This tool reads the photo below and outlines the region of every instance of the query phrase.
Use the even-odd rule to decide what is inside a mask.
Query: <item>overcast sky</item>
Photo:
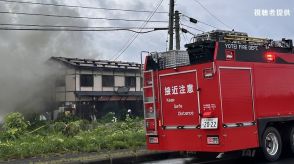
[[[44,66],[44,62],[48,60],[51,56],[59,56],[103,59],[110,60],[114,58],[133,35],[133,33],[120,31],[121,32],[46,32],[24,31],[0,31],[0,111],[0,115],[13,110],[19,106],[26,109],[41,108],[44,100],[39,95],[44,93],[43,91],[44,81],[49,73],[48,68]],[[247,32],[252,36],[264,37],[278,39],[285,37],[294,39],[294,0],[218,0],[197,0],[200,2],[223,22],[232,28],[229,29],[215,19],[197,3],[193,0],[176,0],[176,9],[182,13],[222,29],[229,30],[234,29],[237,31]],[[21,4],[4,2],[0,0],[0,11],[21,12],[49,14],[78,16],[135,19],[146,19],[151,13],[139,13],[96,10],[34,5],[30,4]],[[105,26],[140,26],[143,23],[112,21],[60,18],[53,18],[37,16],[28,16],[5,14],[0,14],[0,24],[10,23],[50,25]],[[156,4],[161,0],[47,0],[23,0],[25,1],[72,5],[127,9],[142,10],[155,10]],[[167,47],[167,31],[159,31],[146,34],[141,34],[119,59],[125,61],[131,61],[140,62],[140,51],[165,51]],[[263,9],[272,10],[290,10],[290,16],[255,16],[255,11]],[[181,23],[206,31],[214,30],[213,28],[200,24],[191,24],[183,17]],[[155,14],[152,20],[168,20],[168,14]],[[169,5],[169,0],[164,0],[158,11],[168,11]],[[146,26],[153,27],[167,27],[168,23],[151,23]],[[189,42],[191,35],[187,34],[186,38],[181,38],[182,42],[182,49],[185,43]],[[192,30],[190,30],[196,34],[200,32]],[[38,102],[39,106],[34,103],[27,102]]]
[[[15,52],[14,55],[21,55],[21,53],[34,53],[45,58],[49,56],[67,56],[103,59],[111,60],[116,56],[133,34],[128,32],[39,32],[19,31],[15,32],[0,31],[1,52],[11,52],[12,47],[19,46],[18,49],[13,48]],[[267,37],[277,39],[284,37],[289,38],[294,38],[294,24],[293,19],[294,13],[294,1],[290,0],[284,0],[280,1],[272,0],[198,0],[215,15],[226,24],[238,31],[244,31],[254,36]],[[37,5],[0,2],[0,11],[23,11],[27,12],[66,15],[78,15],[92,17],[125,18],[128,19],[146,19],[150,13],[139,13],[97,10],[42,6]],[[79,19],[57,18],[53,18],[33,16],[21,16],[17,15],[1,14],[1,23],[49,24],[56,25],[110,26],[139,26],[143,23],[137,22],[129,22]],[[167,31],[158,31],[146,34],[141,34],[119,59],[131,61],[139,61],[139,55],[141,50],[154,51],[162,51],[166,50]],[[52,1],[38,1],[45,2],[62,4],[114,8],[131,9],[140,10],[154,10],[156,5],[161,0],[76,0]],[[214,18],[198,4],[193,0],[176,0],[176,9],[185,14],[222,29],[229,29]],[[260,16],[260,17],[253,15],[256,9],[265,9],[269,10],[274,9],[290,10],[291,16]],[[214,30],[211,27],[200,24],[191,24],[184,18],[182,18],[182,23],[205,31]],[[156,14],[151,20],[168,20],[168,14]],[[169,0],[164,0],[158,11],[168,11],[169,4]],[[155,27],[166,27],[168,23],[151,23],[146,26]],[[187,35],[187,40],[182,36],[181,40],[183,44],[190,40],[191,35]],[[200,32],[189,29],[195,34]],[[39,2],[35,0],[31,1]]]

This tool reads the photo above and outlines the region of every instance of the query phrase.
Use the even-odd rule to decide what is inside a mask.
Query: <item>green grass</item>
[[[125,121],[113,123],[99,123],[95,122],[91,123],[86,121],[76,121],[64,123],[65,122],[49,122],[40,124],[41,126],[34,125],[34,130],[29,126],[27,131],[22,129],[23,133],[13,137],[8,136],[4,129],[0,134],[0,159],[4,160],[11,159],[18,159],[39,156],[46,156],[53,153],[71,153],[73,152],[78,153],[108,151],[123,149],[128,149],[135,150],[145,145],[145,134],[143,128],[143,121],[138,119],[133,119],[127,118]]]

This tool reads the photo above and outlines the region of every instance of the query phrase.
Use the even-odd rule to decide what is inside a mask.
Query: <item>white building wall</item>
[[[75,75],[66,75],[65,79],[66,87],[66,91],[75,91],[75,79],[76,81]]]
[[[66,95],[66,101],[71,101],[69,102],[76,101],[75,95],[74,92],[67,92]]]
[[[93,91],[93,87],[81,87],[81,91]]]
[[[65,75],[66,88],[64,87],[60,87],[56,88],[57,93],[56,94],[56,100],[59,101],[77,101],[74,91],[113,91],[118,87],[125,86],[125,77],[128,76],[136,76],[136,87],[132,87],[131,86],[130,91],[138,91],[142,90],[140,84],[140,80],[139,73],[118,72],[103,72],[95,71],[93,72],[89,70],[84,70],[78,71],[80,70],[68,69],[66,77]],[[93,87],[81,87],[80,84],[80,74],[91,74],[94,73],[94,83]],[[114,76],[114,87],[103,87],[102,84],[102,75],[110,75]]]
[[[57,92],[65,92],[65,87],[56,87],[55,90]]]
[[[114,91],[114,88],[112,87],[103,87],[103,91]]]
[[[75,74],[75,69],[71,68],[68,68],[66,71],[67,75],[70,75]]]
[[[140,91],[141,89],[141,83],[140,85],[141,81],[140,83],[140,77],[136,77],[136,91]]]
[[[80,75],[76,75],[76,91],[80,91]]]
[[[115,79],[114,83],[115,81],[115,86],[117,87],[121,86],[125,86],[125,77],[123,76],[114,76],[114,81]]]
[[[91,74],[94,73],[90,70],[80,70],[80,74]]]
[[[57,92],[56,95],[56,100],[57,102],[61,101],[65,101],[65,92]]]
[[[138,72],[137,74],[133,73],[129,73],[127,72],[126,71],[125,76],[138,76]]]
[[[94,91],[101,91],[102,89],[102,76],[100,75],[94,75]]]

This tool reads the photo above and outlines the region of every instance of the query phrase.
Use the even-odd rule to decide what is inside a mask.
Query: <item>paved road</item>
[[[226,160],[218,160],[202,162],[197,161],[190,158],[176,158],[178,159],[173,159],[158,161],[150,162],[146,162],[142,164],[294,164],[294,158],[282,158],[281,160],[274,162],[268,162],[263,160],[255,159],[240,158],[236,159]]]

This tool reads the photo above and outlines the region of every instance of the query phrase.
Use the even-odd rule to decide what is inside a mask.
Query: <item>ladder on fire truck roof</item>
[[[157,135],[157,127],[156,108],[156,101],[154,83],[154,74],[152,70],[148,70],[143,72],[143,82],[144,80],[143,87],[143,92],[144,110],[144,114],[146,131],[146,135]]]
[[[214,31],[207,32],[200,34],[196,35],[193,39],[194,39],[194,42],[210,40],[213,41],[224,41],[242,43],[246,43],[260,45],[270,44],[272,40],[265,38],[249,37],[247,33],[234,31],[216,30],[212,30]]]
[[[224,40],[231,41],[236,41],[241,42],[252,43],[265,44],[269,44],[271,40],[264,38],[250,37],[246,36],[236,35],[229,34],[224,36]]]

